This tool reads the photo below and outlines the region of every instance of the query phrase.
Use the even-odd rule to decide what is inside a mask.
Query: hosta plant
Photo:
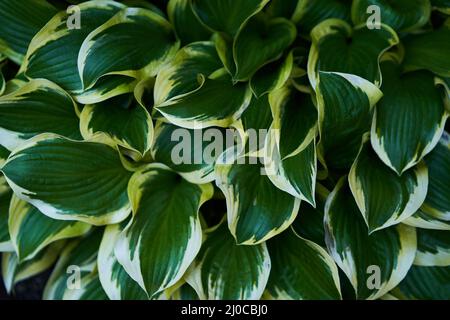
[[[51,269],[42,298],[46,299],[450,299],[450,135],[445,128],[450,109],[450,1],[440,0],[160,0],[90,1],[0,0],[0,250],[2,254],[2,278],[7,291],[13,294],[16,283]]]

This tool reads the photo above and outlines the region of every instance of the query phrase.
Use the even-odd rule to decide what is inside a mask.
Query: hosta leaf
[[[270,0],[246,0],[245,2],[233,0],[192,0],[192,9],[201,22],[214,31],[224,32],[234,36],[240,29],[243,24],[252,16],[261,10]]]
[[[412,216],[404,221],[405,224],[419,228],[429,229],[436,230],[450,230],[450,221],[447,221],[436,218],[429,214],[421,210],[419,210]]]
[[[448,0],[431,0],[431,3],[433,7],[433,9],[436,9],[444,13],[449,14],[450,12],[450,1]]]
[[[299,2],[298,0],[273,0],[269,2],[269,3],[265,8],[265,12],[271,16],[278,17],[284,17],[290,19],[292,16]]]
[[[153,138],[153,125],[152,120],[148,112],[135,98],[133,94],[124,94],[99,103],[85,106],[82,111],[80,117],[80,127],[82,135],[86,139],[94,138],[100,134],[105,139],[112,144],[116,144],[133,151],[137,153],[140,159],[150,148]]]
[[[426,69],[444,77],[450,77],[450,63],[448,58],[450,55],[450,20],[448,20],[446,24],[440,29],[424,33],[423,34],[411,35],[404,40],[405,51],[405,55],[403,63],[406,70],[411,71],[415,70]]]
[[[231,147],[221,155],[215,167],[216,183],[226,197],[227,208],[228,226],[238,244],[259,244],[287,229],[297,215],[300,200],[275,187],[267,176],[258,158],[252,157],[237,156],[235,149]]]
[[[351,7],[349,1],[335,0],[301,0],[296,7],[292,17],[292,19],[299,27],[301,31],[307,33],[311,30],[318,24],[326,19],[333,18],[341,19],[350,22],[350,11]]]
[[[234,75],[236,72],[236,65],[234,59],[233,53],[233,49],[234,39],[231,37],[223,33],[214,33],[212,39],[214,42],[216,47],[217,53],[225,69],[230,75]]]
[[[155,75],[165,61],[171,58],[178,49],[179,44],[175,39],[172,28],[169,22],[157,14],[147,9],[133,8],[127,8],[119,12],[112,18],[89,34],[82,44],[78,58],[78,67],[84,88],[90,88],[103,76],[110,74],[118,74],[132,76],[139,78],[146,74]]]
[[[41,212],[54,219],[83,221],[96,225],[108,224],[122,221],[130,212],[130,205],[126,191],[127,186],[131,173],[123,168],[118,152],[110,146],[93,142],[78,142],[51,134],[43,134],[27,141],[20,148],[15,149],[1,169],[5,175],[9,184],[17,195],[37,207]]]
[[[368,227],[370,233],[399,223],[413,215],[420,207],[425,199],[428,185],[428,172],[426,166],[422,162],[412,169],[405,172],[399,176],[383,163],[378,157],[371,147],[368,134],[364,138],[363,144],[359,153],[349,173],[349,185],[356,202]]]
[[[0,97],[3,94],[6,88],[6,81],[5,79],[2,71],[0,67]]]
[[[186,283],[180,287],[177,291],[175,291],[172,297],[172,300],[199,300],[199,298],[195,290],[187,283]]]
[[[406,277],[392,293],[397,297],[401,299],[433,300],[450,300],[450,266],[442,267],[434,267],[412,266]]]
[[[39,0],[19,1],[0,0],[0,19],[2,22],[0,26],[0,52],[4,54],[19,65],[21,63],[28,47],[29,43],[34,35],[42,28],[53,15],[57,12],[55,8],[46,1]]]
[[[439,142],[433,150],[424,159],[429,171],[429,186],[427,195],[422,210],[434,218],[447,221],[450,223],[450,196],[449,198],[450,190],[450,135],[446,132],[444,132]]]
[[[265,243],[253,246],[245,246],[237,245],[234,239],[228,230],[225,223],[223,223],[214,230],[207,233],[207,237],[203,244],[194,264],[188,275],[187,280],[195,289],[201,299],[212,300],[252,300],[259,299],[262,295],[268,279],[271,267],[270,257]]]
[[[169,18],[174,27],[177,36],[181,41],[182,44],[186,44],[191,43],[196,41],[207,40],[211,36],[211,32],[205,28],[205,26],[201,24],[193,12],[190,4],[190,0],[170,0],[167,7],[167,10]]]
[[[126,273],[124,268],[120,264],[114,254],[114,248],[121,232],[126,226],[125,221],[120,224],[110,225],[106,227],[99,250],[98,257],[98,267],[100,282],[110,300],[147,300],[148,298],[146,292]]]
[[[40,252],[33,258],[27,261],[20,263],[16,254],[12,252],[3,253],[2,258],[2,276],[6,290],[10,294],[15,284],[21,281],[32,277],[50,268],[56,260],[65,242],[60,241],[52,244]]]
[[[205,41],[190,44],[180,50],[172,61],[163,69],[159,72],[156,78],[154,94],[155,105],[158,106],[169,101],[192,92],[202,86],[198,76],[209,77],[215,71],[223,67],[217,54],[214,43]]]
[[[0,193],[0,252],[5,252],[14,251],[14,248],[11,243],[8,229],[9,207],[10,202],[12,194],[11,190],[7,190]]]
[[[416,256],[414,262],[415,265],[426,266],[450,266],[450,235],[449,231],[444,231],[421,229],[417,229],[417,243],[418,243]]]
[[[41,250],[48,245],[58,240],[80,236],[88,231],[91,226],[85,223],[73,221],[65,221],[52,219],[41,213],[38,209],[14,195],[11,200],[9,211],[9,231],[14,248],[20,262],[32,259]]]
[[[274,120],[271,127],[267,140],[265,160],[266,171],[270,180],[280,189],[296,197],[307,201],[315,206],[314,192],[317,171],[316,160],[315,137],[317,129],[317,111],[310,95],[301,93],[294,89],[283,88],[272,93],[269,99]]]
[[[294,66],[293,52],[290,52],[285,59],[281,59],[272,63],[270,63],[258,70],[252,77],[250,81],[250,84],[253,94],[258,98],[269,92],[274,91],[281,88],[288,80]]]
[[[380,10],[381,20],[384,24],[391,26],[395,30],[404,32],[416,29],[422,27],[427,23],[430,17],[431,9],[430,0],[402,0],[398,1],[378,0],[357,0],[352,2],[352,20],[355,25],[365,24],[373,13],[373,12],[367,13],[369,6],[378,6]]]
[[[237,120],[248,106],[251,100],[252,94],[248,84],[241,82],[233,85],[233,84],[228,74],[222,74],[218,78],[210,79],[203,79],[200,87],[196,90],[188,95],[182,96],[176,99],[171,100],[161,105],[157,105],[156,108],[165,118],[173,124],[190,129],[206,128],[212,126],[227,127]]]
[[[72,93],[81,94],[83,89],[77,66],[78,53],[85,38],[95,29],[104,23],[125,6],[117,2],[116,1],[90,1],[82,3],[78,5],[80,21],[80,28],[69,28],[68,23],[71,13],[65,10],[60,12],[51,19],[36,35],[31,42],[24,63],[21,67],[21,71],[25,72],[25,75],[31,78],[44,78],[56,83],[66,90]]]
[[[155,129],[155,141],[152,147],[152,155],[155,160],[166,165],[178,173],[191,183],[202,184],[214,181],[214,165],[215,161],[225,148],[226,142],[226,131],[220,128],[196,129],[187,129],[178,127],[169,123],[157,122]]]
[[[370,235],[367,227],[352,196],[345,177],[343,177],[328,198],[325,209],[326,242],[329,251],[338,265],[344,272],[355,290],[358,299],[375,299],[383,295],[393,288],[405,277],[413,262],[416,251],[417,242],[415,229],[402,224],[381,230]]]
[[[128,190],[133,209],[133,218],[120,235],[115,248],[116,257],[126,271],[147,293],[150,298],[155,298],[159,293],[178,282],[201,248],[201,229],[198,211],[202,203],[212,197],[213,190],[211,185],[195,185],[188,182],[161,164],[153,164],[136,172],[131,179]]]
[[[322,164],[332,168],[343,169],[349,168],[353,162],[360,148],[362,137],[364,133],[370,131],[370,126],[372,119],[372,109],[382,96],[382,92],[373,84],[357,76],[345,74],[326,72],[320,72],[320,82],[316,88],[319,117],[319,125],[320,139],[318,147],[319,153],[319,158]]]
[[[445,122],[448,117],[439,90],[435,85],[433,76],[430,72],[423,71],[401,74],[400,66],[391,61],[384,61],[382,65],[384,80],[381,89],[384,95],[376,107],[376,111],[372,125],[371,143],[374,149],[382,161],[400,175],[401,174],[421,161],[423,157],[435,147],[443,133]]]
[[[13,93],[0,97],[0,133],[2,137],[0,143],[5,147],[11,150],[17,147],[25,141],[41,133],[48,132],[59,134],[74,139],[81,139],[79,127],[79,119],[77,113],[77,106],[69,95],[59,87],[51,82],[43,79],[40,79],[29,82]]]
[[[264,16],[258,15],[248,21],[246,25],[239,31],[234,42],[233,49],[233,54],[236,65],[236,72],[232,78],[236,81],[246,81],[262,66],[280,57],[285,49],[289,47],[291,43],[295,40],[296,34],[296,28],[289,20],[282,18],[268,19]]]
[[[46,284],[43,295],[43,299],[48,300],[61,300],[67,290],[76,289],[76,284],[74,281],[78,280],[75,273],[78,272],[80,277],[91,273],[96,266],[97,252],[102,238],[103,230],[99,228],[94,230],[80,239],[73,240],[67,244],[62,252],[60,257],[49,279]],[[73,285],[73,287],[69,288],[68,284]]]
[[[380,29],[369,30],[365,25],[356,26],[353,31],[349,24],[341,20],[335,19],[329,19],[321,23],[314,28],[311,33],[312,45],[309,56],[308,67],[308,76],[314,89],[317,83],[320,71],[341,72],[355,75],[365,79],[380,87],[382,78],[380,71],[379,60],[382,54],[394,45],[398,44],[399,40],[397,35],[393,29],[386,25],[382,24]]]
[[[322,247],[311,241],[298,236],[293,230],[289,229],[280,235],[268,241],[268,247],[272,263],[272,268],[269,279],[267,290],[270,296],[275,299],[288,300],[305,300],[309,299],[318,300],[332,300],[341,299],[339,275],[337,266],[331,257]]]
[[[102,287],[97,270],[95,270],[90,273],[81,276],[80,281],[80,288],[70,290],[66,290],[62,299],[65,300],[108,300],[108,297]]]

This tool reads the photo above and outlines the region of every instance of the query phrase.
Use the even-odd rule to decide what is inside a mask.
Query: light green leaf
[[[272,298],[282,300],[336,300],[341,299],[339,275],[337,266],[329,254],[321,247],[315,243],[298,236],[291,228],[280,235],[268,241],[268,247],[272,263],[272,267],[267,288],[268,293]]]
[[[5,190],[0,193],[0,252],[11,252],[15,250],[10,240],[9,230],[8,229],[9,207],[10,202],[12,194],[13,194],[11,190]]]
[[[12,150],[20,145],[25,141],[37,135],[45,132],[49,132],[62,135],[69,138],[82,140],[79,128],[79,119],[77,113],[77,106],[68,93],[53,83],[47,80],[40,79],[31,81],[12,93],[0,97],[0,133],[2,137],[0,143],[5,147]]]
[[[317,83],[320,71],[339,72],[351,74],[358,76],[380,87],[382,81],[382,77],[379,65],[379,61],[382,54],[395,45],[399,43],[399,38],[393,29],[386,25],[381,24],[380,29],[369,30],[365,24],[356,26],[353,30],[349,24],[344,21],[336,19],[329,19],[319,24],[311,31],[312,45],[309,55],[308,66],[308,74],[312,87],[315,88]]]
[[[450,235],[449,231],[444,231],[421,229],[417,229],[417,240],[418,244],[416,256],[414,262],[415,265],[424,266],[450,266]]]
[[[44,248],[48,245],[58,240],[75,237],[79,236],[89,231],[91,227],[89,224],[73,221],[72,222],[52,219],[41,213],[38,209],[24,201],[13,195],[9,209],[9,216],[8,225],[12,243],[19,260],[21,262],[32,259],[35,256]]]
[[[289,20],[282,18],[269,19],[262,15],[258,15],[249,20],[236,36],[233,46],[233,55],[236,66],[236,71],[233,77],[233,81],[247,81],[260,68],[264,65],[279,58],[282,54],[284,50],[288,48],[296,38],[296,28]]]
[[[237,243],[242,245],[259,244],[287,229],[295,218],[300,204],[300,200],[275,187],[267,176],[260,159],[255,157],[239,156],[233,147],[224,152],[218,160],[215,168],[216,184],[222,191],[226,198],[227,208],[228,226]]]
[[[75,141],[51,134],[43,134],[29,140],[19,148],[15,149],[1,169],[11,187],[18,196],[35,206],[44,214],[55,219],[81,221],[96,225],[110,224],[119,222],[125,219],[130,212],[130,205],[126,191],[128,181],[131,175],[122,165],[118,151],[107,145],[88,141],[80,142]]]
[[[119,262],[130,276],[145,290],[150,298],[154,298],[166,289],[179,281],[201,248],[201,229],[198,211],[203,202],[211,198],[214,190],[210,184],[202,185],[195,185],[188,182],[161,164],[152,164],[135,173],[130,180],[128,191],[133,209],[133,218],[120,235],[115,247],[115,254]]]
[[[38,0],[20,1],[0,0],[0,19],[2,22],[0,26],[0,52],[7,56],[17,64],[21,64],[22,61],[32,37],[42,28],[53,15],[57,13],[56,9],[46,1]]]
[[[434,85],[434,78],[431,73],[423,71],[401,74],[401,66],[392,61],[384,61],[381,66],[384,78],[382,89],[384,96],[377,105],[372,125],[371,136],[372,146],[382,161],[400,175],[408,169],[415,165],[436,146],[443,132],[447,116],[439,89]]]
[[[215,31],[228,33],[229,35],[234,36],[240,29],[243,24],[252,16],[262,10],[269,0],[245,0],[245,2],[233,0],[192,0],[192,9],[200,21],[212,30]]]
[[[62,299],[65,300],[90,300],[88,301],[97,300],[108,300],[108,297],[103,289],[99,277],[98,272],[95,268],[91,273],[85,274],[81,276],[80,281],[80,288],[66,290]]]
[[[148,298],[146,292],[127,274],[125,270],[120,264],[114,254],[114,248],[122,230],[125,228],[127,220],[120,224],[110,225],[106,227],[99,250],[98,257],[98,268],[100,281],[102,286],[110,300],[147,300]]]
[[[394,1],[380,0],[357,0],[352,2],[352,20],[355,25],[365,24],[373,14],[373,12],[367,10],[371,6],[378,6],[380,11],[382,22],[390,26],[397,31],[405,32],[420,28],[426,24],[430,18],[431,10],[430,0],[398,0]]]
[[[326,72],[320,72],[319,82],[316,88],[319,118],[319,125],[320,139],[318,147],[318,153],[319,159],[325,167],[329,167],[337,169],[348,169],[355,159],[360,148],[363,134],[369,131],[372,119],[372,111],[375,104],[379,101],[382,96],[382,92],[374,85],[366,80],[354,75]]]
[[[245,246],[237,245],[234,239],[227,228],[225,223],[221,223],[221,225],[206,233],[206,238],[196,260],[188,274],[187,279],[188,283],[194,287],[201,300],[254,300],[259,299],[262,295],[268,279],[271,267],[270,257],[265,243],[253,246]]]
[[[78,57],[78,67],[84,89],[90,89],[103,76],[113,74],[125,75],[140,78],[147,75],[155,76],[164,63],[174,55],[178,49],[180,43],[175,40],[172,28],[169,22],[157,14],[147,9],[135,8],[127,8],[119,12],[112,18],[89,34],[82,44]]]
[[[417,242],[415,229],[401,224],[394,227],[384,229],[369,235],[368,229],[354,200],[344,176],[340,180],[328,199],[325,208],[326,243],[329,251],[338,265],[342,269],[354,288],[358,299],[377,299],[395,287],[405,277],[413,262],[416,251]]]
[[[404,221],[405,224],[415,227],[420,228],[436,230],[450,230],[450,221],[447,221],[436,218],[429,214],[421,210],[419,210],[412,216]]]
[[[363,137],[363,144],[359,153],[350,171],[348,180],[353,195],[370,233],[398,224],[411,216],[418,210],[425,200],[428,184],[428,170],[424,163],[420,163],[415,167],[399,176],[383,163],[378,157],[371,147],[368,133]]]

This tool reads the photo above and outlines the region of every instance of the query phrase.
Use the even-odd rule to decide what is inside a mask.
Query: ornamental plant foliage
[[[0,250],[2,254],[2,278],[9,293],[16,283],[51,268],[43,299],[450,299],[450,136],[445,127],[450,110],[450,1],[444,0],[254,0],[84,1],[0,0]]]

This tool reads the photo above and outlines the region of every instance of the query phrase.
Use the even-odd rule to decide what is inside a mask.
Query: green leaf
[[[82,134],[85,139],[91,139],[107,141],[110,144],[114,144],[119,145],[138,154],[138,158],[142,158],[146,152],[150,149],[153,138],[153,124],[150,115],[143,105],[136,100],[133,94],[124,94],[99,103],[85,106],[82,111],[80,117],[80,129]]]
[[[424,159],[429,171],[429,183],[428,192],[422,210],[436,219],[450,221],[450,197],[448,196],[450,193],[450,136],[445,130],[439,142],[433,150]]]
[[[36,208],[14,195],[11,200],[9,211],[9,218],[8,222],[11,239],[14,248],[20,262],[32,259],[35,256],[44,248],[48,245],[58,240],[80,236],[88,232],[91,226],[82,222],[57,220],[50,218],[43,214]]]
[[[9,230],[8,229],[9,207],[12,194],[11,190],[5,190],[0,193],[0,252],[11,252],[15,250],[10,240]]]
[[[72,139],[81,139],[77,106],[68,93],[56,85],[49,81],[42,79],[31,81],[12,93],[0,97],[0,133],[2,137],[1,144],[10,150],[12,150],[20,145],[25,141],[41,133],[48,132],[59,134]]]
[[[167,10],[168,15],[171,22],[174,27],[176,35],[183,45],[198,41],[207,40],[211,36],[211,32],[202,25],[194,14],[190,4],[190,0],[169,0]]]
[[[80,288],[66,290],[62,299],[65,300],[109,300],[101,284],[97,270],[95,270],[90,273],[82,275],[80,279]]]
[[[414,262],[415,265],[424,266],[450,266],[450,235],[449,231],[430,230],[424,229],[417,229],[417,242],[418,244],[416,256]]]
[[[268,241],[268,247],[272,263],[272,267],[267,288],[268,293],[272,298],[282,300],[336,300],[341,299],[339,275],[337,266],[329,254],[321,247],[315,243],[298,236],[293,230],[289,229],[280,235]]]
[[[201,185],[195,185],[188,182],[161,164],[152,164],[135,173],[130,180],[128,191],[133,209],[133,219],[121,233],[115,247],[115,255],[128,274],[145,289],[149,297],[153,298],[180,280],[200,249],[201,243],[201,229],[198,211],[203,202],[212,197],[213,191],[211,184]]]
[[[253,94],[258,98],[266,94],[279,89],[287,82],[292,71],[294,67],[294,62],[292,50],[285,58],[268,64],[259,69],[250,79],[250,84]]]
[[[102,238],[103,230],[104,229],[98,228],[93,230],[81,238],[73,240],[67,243],[58,260],[44,289],[43,299],[48,300],[62,300],[66,291],[69,290],[68,284],[73,285],[72,290],[77,287],[75,282],[77,279],[75,272],[79,272],[80,277],[91,273],[96,267],[97,252]]]
[[[395,1],[379,0],[357,0],[352,2],[352,20],[355,25],[365,24],[374,13],[371,11],[367,12],[370,6],[378,6],[379,8],[382,22],[392,27],[395,31],[405,32],[417,29],[425,25],[430,18],[431,9],[430,0],[400,0]]]
[[[119,12],[112,18],[89,34],[82,44],[78,57],[78,67],[84,90],[91,88],[103,76],[113,74],[125,75],[139,78],[150,75],[155,76],[163,64],[175,54],[179,46],[179,42],[175,40],[172,28],[169,22],[157,14],[147,9],[133,8],[127,8]]]
[[[448,0],[431,0],[431,3],[433,7],[433,9],[439,10],[441,12],[448,14],[450,14],[450,1]]]
[[[269,15],[275,17],[281,17],[279,16],[289,19],[291,19],[294,12],[299,2],[298,0],[272,0],[265,8],[265,12]]]
[[[98,257],[98,264],[99,278],[103,288],[110,300],[147,300],[148,298],[146,292],[127,274],[125,270],[119,262],[114,254],[114,248],[122,230],[125,228],[127,220],[120,224],[110,225],[106,227],[99,250]]]
[[[335,0],[300,0],[298,3],[293,13],[292,20],[298,25],[301,32],[309,33],[316,25],[325,20],[332,18],[341,19],[350,22],[350,5],[349,1]]]
[[[271,267],[269,254],[265,243],[253,246],[247,246],[237,245],[234,239],[228,230],[225,223],[221,223],[221,225],[207,232],[205,240],[196,260],[188,274],[187,279],[188,283],[195,288],[195,289],[201,300],[254,300],[259,299],[262,295],[268,279]]]
[[[450,63],[448,58],[450,55],[450,41],[447,40],[450,38],[450,19],[444,26],[437,30],[415,35],[411,35],[404,40],[405,51],[405,55],[403,63],[405,70],[410,71],[426,69],[444,77],[450,77]]]
[[[419,210],[412,216],[404,221],[405,224],[419,228],[429,229],[436,230],[450,230],[450,221],[446,221],[441,219],[436,218],[429,214],[421,210]]]
[[[289,47],[295,39],[296,35],[296,28],[289,20],[282,18],[269,19],[262,15],[258,15],[249,20],[236,36],[233,47],[233,55],[236,66],[236,71],[233,77],[235,81],[248,81],[256,71],[264,65],[279,58],[285,49]]]
[[[363,134],[369,131],[372,119],[372,111],[375,104],[379,101],[382,96],[382,92],[374,85],[368,81],[354,75],[326,72],[320,72],[319,82],[316,88],[319,118],[319,125],[320,139],[318,147],[318,156],[323,166],[338,169],[348,169],[355,159],[360,148]]]
[[[251,17],[263,9],[265,5],[270,1],[268,0],[245,0],[245,2],[233,0],[192,0],[192,9],[200,21],[209,28],[214,31],[225,32],[232,36],[234,36],[241,28],[244,23]]]
[[[274,186],[264,171],[264,167],[256,157],[238,156],[233,147],[223,153],[217,162],[215,168],[216,184],[222,191],[226,198],[227,208],[228,226],[237,243],[242,245],[259,244],[287,229],[296,217],[301,200],[286,193]]]
[[[51,134],[43,134],[29,140],[19,148],[15,149],[1,169],[11,187],[18,196],[35,206],[44,214],[55,219],[81,221],[96,225],[110,224],[119,222],[126,218],[130,212],[130,205],[126,191],[128,181],[131,175],[122,165],[118,151],[107,145],[88,141],[78,142]]]
[[[413,262],[416,251],[417,243],[415,229],[402,224],[381,230],[370,235],[367,227],[352,196],[345,177],[340,180],[328,198],[325,209],[325,217],[326,241],[328,249],[339,267],[343,270],[355,290],[358,299],[376,299],[382,296],[393,288],[405,277]]]
[[[68,23],[73,12],[64,10],[55,15],[35,36],[31,42],[24,62],[20,69],[28,78],[44,78],[56,83],[66,90],[73,94],[83,94],[82,90],[83,88],[77,65],[78,54],[81,46],[86,37],[94,30],[107,21],[125,6],[117,2],[116,1],[90,1],[82,3],[78,5],[80,21],[80,28],[69,28]]]
[[[270,94],[269,99],[274,121],[271,126],[266,142],[265,168],[269,178],[275,186],[292,195],[308,202],[314,206],[315,204],[314,194],[317,171],[316,159],[315,138],[317,131],[317,111],[310,95],[301,93],[295,89],[289,89],[285,87]]]
[[[368,134],[363,137],[363,144],[359,153],[350,171],[348,180],[353,195],[370,233],[398,224],[411,216],[418,210],[425,200],[428,184],[428,171],[424,163],[420,163],[415,167],[399,176],[383,163],[378,157],[371,147]]]
[[[320,71],[339,72],[351,74],[361,77],[380,87],[382,79],[379,65],[379,61],[382,54],[395,45],[399,44],[399,38],[395,32],[391,27],[382,24],[380,29],[369,30],[365,24],[356,26],[353,30],[349,24],[344,21],[336,19],[329,19],[316,26],[311,32],[312,44],[309,56],[308,65],[308,74],[312,87],[315,88],[317,83]]]
[[[434,267],[412,266],[406,277],[392,293],[395,296],[401,299],[434,300],[450,300],[450,266],[442,267]]]
[[[425,71],[421,71],[402,74],[399,65],[392,61],[386,61],[381,64],[384,80],[381,90],[385,94],[377,105],[372,125],[371,138],[372,146],[382,161],[400,175],[408,169],[415,165],[436,146],[443,132],[447,116],[439,89],[435,86],[433,74]]]
[[[0,52],[5,55],[16,63],[21,64],[30,42],[33,37],[47,22],[53,15],[57,13],[56,9],[46,1],[39,0],[21,1],[0,0],[0,19],[2,22],[0,26]]]

